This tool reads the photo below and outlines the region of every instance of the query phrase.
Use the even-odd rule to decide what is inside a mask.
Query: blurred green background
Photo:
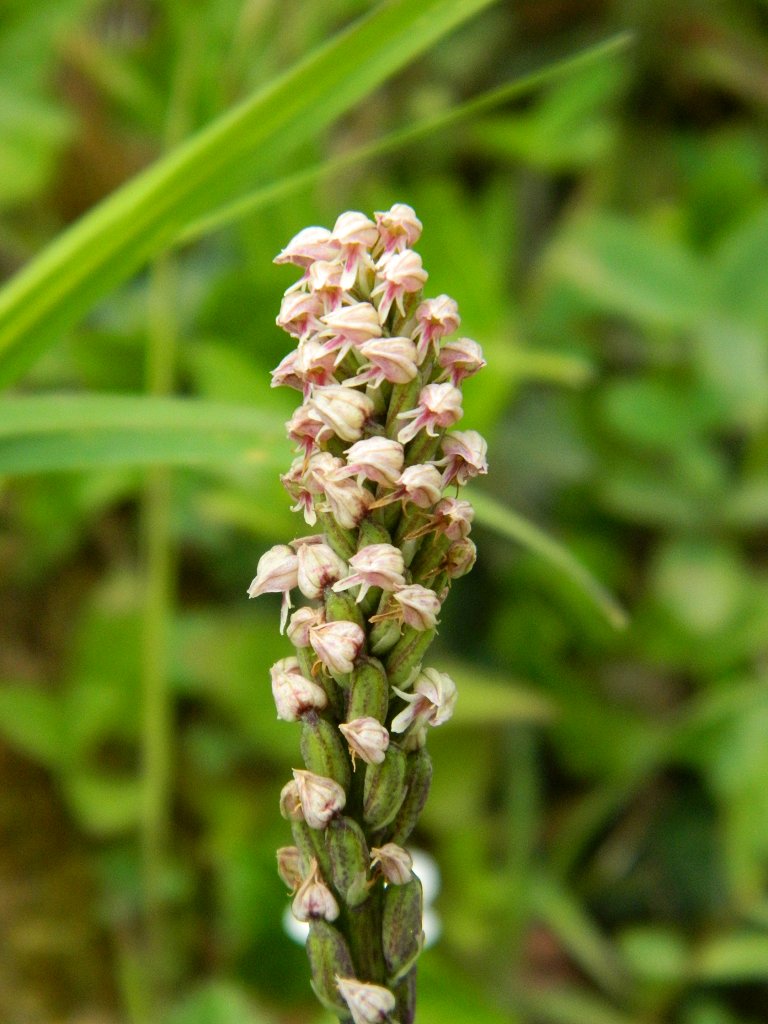
[[[419,1024],[755,1024],[768,1019],[768,13],[762,0],[521,0],[489,5],[373,88],[285,146],[257,147],[237,192],[223,170],[209,196],[186,210],[190,224],[257,185],[276,183],[273,194],[166,254],[170,235],[108,276],[96,267],[117,227],[87,241],[33,299],[16,300],[16,319],[80,289],[80,299],[31,340],[0,413],[0,1018],[10,1024],[320,1024],[302,951],[281,929],[286,896],[274,869],[274,848],[288,841],[276,798],[296,755],[298,734],[275,719],[266,670],[288,647],[277,634],[277,604],[244,600],[261,552],[304,531],[276,477],[291,455],[280,431],[296,396],[269,390],[269,374],[291,343],[273,324],[289,274],[270,260],[300,227],[407,201],[421,216],[429,292],[457,298],[465,333],[482,343],[490,368],[466,385],[465,424],[487,434],[492,474],[478,487],[477,570],[454,588],[430,662],[453,673],[462,690],[455,722],[430,738],[437,774],[417,842],[439,862],[441,940],[423,956]],[[359,0],[6,0],[0,28],[0,266],[8,277],[99,200],[376,6]],[[633,39],[365,161],[345,158],[388,133],[418,125],[629,28]],[[207,401],[185,421],[161,405],[171,393]],[[331,160],[336,168],[289,188],[289,177]],[[585,573],[589,571],[628,612],[629,626],[619,629],[620,611]],[[62,391],[92,404],[56,404]],[[375,67],[377,42],[358,62]]]

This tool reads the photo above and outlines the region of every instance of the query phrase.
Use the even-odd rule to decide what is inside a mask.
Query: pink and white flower
[[[280,312],[276,319],[276,324],[292,336],[300,339],[306,337],[312,332],[321,330],[323,326],[319,318],[325,311],[321,297],[316,295],[303,293],[287,293],[282,300]]]
[[[378,309],[378,316],[383,325],[393,304],[395,304],[401,316],[405,315],[403,300],[405,294],[420,292],[429,276],[423,268],[420,255],[412,250],[406,249],[400,252],[393,252],[381,258],[375,270],[378,282],[371,292],[372,297],[381,296]]]
[[[322,324],[320,335],[327,350],[336,353],[336,362],[339,363],[352,348],[372,339],[381,337],[382,331],[376,308],[369,302],[357,302],[350,305],[342,307],[321,317]]]
[[[420,391],[417,408],[398,414],[398,419],[410,419],[411,421],[398,432],[397,438],[402,444],[406,444],[416,436],[421,429],[425,429],[428,435],[434,437],[438,435],[439,429],[450,427],[462,417],[461,392],[449,383],[433,383],[426,386]]]
[[[314,858],[310,865],[310,871],[299,887],[292,903],[292,913],[297,920],[307,922],[314,919],[335,920],[339,914],[339,909],[337,901],[319,873],[317,862]]]
[[[298,721],[306,713],[311,710],[321,710],[327,706],[327,696],[324,689],[316,683],[305,678],[295,657],[288,657],[276,662],[270,670],[273,696],[276,704],[278,719],[290,722]]]
[[[411,584],[398,589],[392,596],[400,607],[403,620],[408,626],[421,631],[433,629],[437,626],[437,617],[441,608],[440,600],[434,591],[418,584]]]
[[[309,629],[326,621],[324,607],[313,608],[305,606],[297,609],[291,617],[286,630],[286,634],[293,645],[298,648],[304,648],[309,647]]]
[[[420,238],[422,231],[422,224],[412,207],[406,204],[399,203],[393,205],[388,212],[374,212],[380,240],[385,253],[402,250],[413,246]]]
[[[371,847],[371,868],[379,865],[382,873],[389,884],[399,885],[408,883],[413,876],[412,868],[413,864],[413,859],[410,853],[400,845],[393,843],[387,843],[380,847]]]
[[[325,588],[339,580],[347,574],[347,565],[333,550],[328,544],[322,543],[303,544],[298,548],[297,555],[298,563],[297,584],[302,594],[310,600],[319,599],[324,596]]]
[[[435,727],[450,719],[453,713],[457,696],[456,686],[450,676],[430,668],[422,671],[415,681],[412,692],[405,692],[393,686],[394,691],[408,704],[392,721],[391,732],[402,733],[415,723],[417,727],[426,725]]]
[[[355,283],[361,268],[369,268],[373,266],[369,251],[378,241],[378,231],[374,222],[358,211],[349,211],[338,216],[331,235],[331,240],[340,247],[338,255],[343,269],[341,281],[343,287],[349,290]]]
[[[333,240],[331,233],[325,228],[317,226],[311,226],[303,229],[289,241],[289,242],[273,260],[274,264],[291,264],[301,267],[308,267],[316,260],[332,260],[339,254],[339,243]]]
[[[298,559],[294,551],[287,545],[276,545],[260,557],[257,567],[257,573],[248,589],[248,597],[254,598],[265,593],[282,593],[280,632],[283,632],[289,609],[292,605],[289,591],[298,585]]]
[[[347,466],[339,472],[347,476],[357,476],[358,483],[364,478],[385,486],[393,486],[402,471],[404,459],[404,448],[398,441],[382,437],[375,436],[358,441],[346,450]]]
[[[357,603],[361,602],[371,587],[377,587],[389,592],[405,584],[404,573],[405,569],[403,555],[400,549],[388,543],[378,543],[365,546],[349,559],[349,567],[355,571],[334,583],[332,589],[337,592],[359,585],[360,589],[357,598]]]
[[[337,675],[344,675],[352,671],[365,642],[365,634],[362,628],[355,623],[345,620],[339,620],[319,624],[309,628],[309,642],[317,656],[330,673]]]
[[[342,810],[346,803],[345,789],[332,779],[304,770],[293,770],[296,789],[304,819],[311,828],[324,829],[332,818]]]
[[[365,983],[351,978],[347,979],[336,976],[336,982],[340,993],[347,1005],[352,1016],[353,1024],[386,1024],[395,1008],[396,1004],[395,996],[387,988],[371,983]]]
[[[442,441],[443,458],[435,462],[436,466],[444,467],[442,481],[445,488],[454,480],[461,487],[478,475],[484,475],[488,473],[487,452],[487,442],[476,430],[456,431],[446,434]]]
[[[305,405],[310,417],[318,421],[343,440],[353,443],[362,436],[365,424],[374,414],[374,405],[371,399],[363,393],[341,385],[335,385],[319,389]]]
[[[367,764],[379,764],[383,762],[389,745],[390,738],[387,730],[376,718],[365,716],[339,725],[339,729],[346,740],[353,755],[358,756]]]
[[[417,325],[412,335],[413,339],[417,344],[419,362],[423,362],[431,344],[437,354],[440,340],[457,329],[461,322],[456,301],[443,294],[433,299],[426,299],[418,307],[415,314]]]
[[[397,384],[402,384],[414,379],[419,371],[416,359],[416,349],[410,338],[402,337],[372,338],[357,346],[359,352],[367,361],[358,374],[344,382],[346,386],[356,386],[364,383],[376,388],[386,381]]]
[[[438,362],[445,372],[441,377],[449,379],[454,386],[458,387],[463,380],[474,375],[487,365],[484,359],[480,345],[472,339],[461,337],[453,341],[446,342],[439,351]]]

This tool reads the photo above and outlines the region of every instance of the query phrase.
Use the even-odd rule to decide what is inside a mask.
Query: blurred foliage
[[[296,752],[297,735],[275,721],[266,668],[284,652],[275,608],[245,605],[245,590],[263,548],[302,531],[275,476],[289,452],[279,433],[293,402],[267,385],[286,344],[273,322],[287,277],[270,259],[302,225],[333,222],[338,212],[411,202],[426,226],[421,246],[432,289],[458,299],[466,333],[482,342],[491,368],[482,385],[466,384],[466,422],[489,436],[493,471],[478,496],[486,525],[476,528],[480,561],[446,606],[435,663],[449,668],[462,688],[457,721],[434,737],[435,783],[418,839],[440,864],[442,939],[424,958],[419,1023],[540,1024],[755,1024],[768,1018],[768,260],[768,13],[759,0],[497,2],[446,36],[463,6],[431,0],[409,30],[410,64],[396,35],[371,41],[337,94],[332,59],[322,81],[335,105],[319,123],[297,119],[234,178],[207,182],[166,235],[100,220],[104,246],[135,228],[136,247],[98,278],[110,255],[81,234],[77,259],[14,307],[19,339],[35,316],[59,310],[19,358],[29,368],[0,412],[0,763],[5,778],[0,801],[0,1016],[13,1024],[52,1020],[236,1024],[317,1021],[302,950],[281,931],[285,902],[272,851],[287,838],[276,799]],[[374,7],[363,0],[107,0],[6,1],[0,36],[0,264],[9,277],[85,211],[257,91]],[[452,109],[628,28],[633,42],[451,121]],[[270,186],[225,227],[182,246],[177,237],[228,199]],[[364,161],[346,158],[391,132],[442,120],[446,125]],[[292,176],[329,161],[335,170],[287,187]],[[611,629],[621,615],[609,591],[630,613],[628,629]],[[201,402],[183,411],[172,394]],[[83,293],[67,307],[71,280]]]

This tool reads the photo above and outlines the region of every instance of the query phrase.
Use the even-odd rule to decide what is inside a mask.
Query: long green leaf
[[[281,420],[257,409],[197,400],[113,395],[45,395],[0,399],[0,475],[19,475],[50,471],[83,470],[117,466],[180,465],[202,465],[217,462],[239,462],[246,465],[281,468],[291,459]]]
[[[268,164],[315,134],[452,29],[494,1],[485,0],[389,0],[332,41],[220,118],[121,188],[63,234],[25,268],[0,293],[0,384],[14,381],[46,347],[111,288],[128,277],[149,258],[163,249],[190,221],[238,194]]]
[[[625,628],[628,621],[626,613],[616,600],[568,550],[531,523],[485,494],[473,493],[472,500],[476,513],[476,521],[504,536],[520,543],[545,559],[559,572],[570,579],[602,614],[615,629]]]
[[[362,162],[405,148],[429,135],[466,121],[513,99],[518,98],[559,79],[573,73],[626,47],[633,36],[625,31],[589,48],[532,72],[407,128],[393,132],[331,160],[317,164],[303,171],[255,190],[187,226],[178,241],[187,242],[199,238],[262,209],[271,203],[307,188],[324,178],[328,178]]]

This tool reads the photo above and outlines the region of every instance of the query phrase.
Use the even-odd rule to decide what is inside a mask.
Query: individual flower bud
[[[330,439],[333,435],[333,430],[315,414],[311,403],[306,403],[297,409],[285,425],[289,439],[296,442],[308,458],[318,444]]]
[[[394,843],[390,842],[381,847],[371,847],[372,856],[371,863],[372,868],[378,864],[386,880],[390,883],[396,885],[402,885],[408,883],[412,877],[413,860],[411,854],[404,848]]]
[[[487,454],[487,442],[476,430],[456,431],[446,434],[442,441],[443,458],[434,465],[444,467],[442,482],[444,488],[455,480],[460,487],[478,475],[484,475],[488,473]]]
[[[434,505],[441,499],[443,490],[442,479],[439,472],[434,466],[427,464],[416,464],[405,469],[397,480],[393,496],[402,499],[404,504],[410,502],[421,508],[428,508]]]
[[[386,728],[373,717],[363,717],[339,725],[339,729],[347,741],[353,756],[359,756],[366,764],[380,764],[384,759],[386,751],[389,745],[389,734]]]
[[[341,306],[343,300],[348,293],[344,289],[341,283],[342,275],[342,268],[339,262],[335,260],[331,261],[320,260],[313,263],[308,270],[308,286],[311,293],[322,300],[324,313],[332,312]]]
[[[276,662],[270,670],[273,696],[276,704],[278,719],[290,722],[296,722],[309,710],[321,710],[327,706],[327,695],[322,687],[303,676],[296,657],[288,657]]]
[[[479,344],[471,339],[462,337],[445,343],[440,350],[438,356],[438,363],[445,371],[444,376],[448,378],[453,385],[458,387],[463,380],[474,375],[487,365]]]
[[[393,205],[389,211],[374,213],[380,239],[386,253],[402,250],[415,244],[421,236],[422,230],[422,224],[411,206],[399,203]]]
[[[435,669],[430,668],[422,671],[415,681],[412,692],[406,692],[393,687],[398,696],[407,702],[407,706],[392,720],[391,731],[397,733],[404,733],[414,722],[420,725],[438,726],[451,718],[455,706],[457,694],[454,682],[447,674],[441,673]]]
[[[393,486],[402,470],[404,459],[404,448],[398,441],[382,437],[372,437],[358,441],[346,450],[348,465],[340,472],[347,476],[357,476],[359,484],[364,477],[384,486]]]
[[[373,502],[373,496],[370,491],[360,484],[346,476],[342,467],[338,471],[327,474],[324,481],[324,494],[326,506],[337,523],[345,529],[353,529],[357,527]]]
[[[289,591],[298,585],[298,560],[296,555],[288,545],[276,545],[259,558],[256,575],[248,589],[248,596],[252,598],[268,593],[283,593],[280,623],[280,632],[283,632],[289,609],[292,605]]]
[[[456,541],[464,538],[469,535],[474,517],[474,509],[470,502],[462,499],[456,499],[448,497],[441,500],[433,510],[432,521],[437,532],[445,535],[449,540]]]
[[[347,564],[325,543],[301,544],[297,551],[298,563],[297,582],[302,595],[311,600],[321,598],[327,586],[347,575]]]
[[[376,389],[385,381],[397,384],[403,384],[415,378],[418,372],[418,365],[416,361],[416,348],[410,338],[402,337],[374,338],[357,346],[359,352],[367,361],[358,374],[344,382],[345,386],[357,386],[364,383]]]
[[[448,296],[443,294],[434,299],[424,300],[417,308],[415,315],[417,326],[411,335],[417,345],[419,363],[423,361],[431,344],[437,354],[440,339],[456,330],[461,323],[456,302]]]
[[[352,978],[337,977],[336,981],[340,993],[347,1005],[352,1016],[353,1024],[386,1024],[396,1004],[395,996],[389,989],[370,983],[364,983]]]
[[[365,634],[361,627],[352,622],[343,620],[323,623],[312,627],[309,631],[310,644],[320,660],[331,673],[343,675],[352,671],[354,663],[361,651],[365,640]]]
[[[361,392],[341,385],[336,385],[320,389],[307,404],[310,414],[343,440],[351,442],[358,440],[362,435],[365,423],[374,415],[374,405],[371,399]]]
[[[317,862],[313,860],[310,867],[310,872],[297,891],[292,904],[292,913],[297,920],[307,922],[313,919],[323,919],[330,922],[335,920],[339,914],[339,907],[331,891],[322,879],[319,873]]]
[[[293,337],[300,339],[306,337],[312,332],[321,330],[323,326],[319,318],[325,311],[320,297],[300,292],[286,294],[283,298],[280,311],[276,319],[276,324]],[[273,379],[273,386],[279,385]]]
[[[390,591],[405,584],[403,555],[400,549],[389,543],[366,545],[349,559],[349,565],[354,571],[333,585],[333,590],[339,592],[360,584],[357,602],[361,602],[371,587],[378,587],[383,590]]]
[[[346,795],[343,788],[334,780],[303,770],[293,770],[293,773],[304,818],[310,827],[316,829],[324,829],[330,820],[345,807]]]
[[[282,386],[286,386],[299,391],[303,391],[304,386],[296,368],[296,362],[298,355],[298,350],[293,349],[289,352],[271,373],[271,387],[274,388]]]
[[[435,593],[431,590],[418,584],[412,584],[401,588],[393,594],[394,600],[399,604],[404,622],[409,626],[420,631],[434,629],[437,624],[437,619],[441,606],[441,602]]]
[[[450,548],[447,554],[442,567],[449,575],[451,579],[458,579],[471,571],[476,561],[476,546],[470,538],[465,538],[455,542]]]
[[[376,275],[379,282],[371,291],[372,298],[381,295],[378,311],[380,322],[384,323],[393,304],[395,304],[401,316],[405,315],[403,300],[405,294],[420,291],[429,276],[423,268],[420,255],[412,250],[406,249],[400,252],[393,252],[381,258],[376,268]]]
[[[304,648],[309,646],[309,628],[325,621],[325,612],[322,607],[312,608],[306,606],[297,609],[293,614],[287,627],[286,634],[295,647]]]
[[[282,788],[280,796],[280,812],[283,818],[290,821],[304,821],[304,814],[300,798],[298,786],[295,780],[291,780]]]
[[[314,260],[332,260],[338,254],[339,248],[338,242],[333,240],[330,232],[325,228],[317,226],[311,226],[303,229],[291,239],[284,249],[272,260],[276,264],[291,264],[301,267],[308,267]]]
[[[462,417],[461,392],[449,383],[434,383],[426,386],[420,392],[417,408],[397,415],[399,419],[410,419],[412,422],[403,427],[396,437],[404,445],[417,435],[423,427],[429,436],[437,436],[438,429],[450,427]]]
[[[343,265],[342,285],[345,289],[353,286],[358,276],[358,271],[361,266],[371,266],[372,262],[368,250],[378,241],[378,232],[375,224],[361,212],[351,211],[341,214],[337,219],[330,238],[339,245],[339,257]]]
[[[324,835],[325,844],[330,864],[330,877],[336,890],[340,895],[347,907],[357,907],[366,901],[370,893],[370,887],[368,875],[370,857],[364,833],[359,824],[351,818],[339,815],[331,821]]]
[[[407,788],[405,776],[407,761],[405,753],[395,743],[390,743],[381,762],[367,765],[365,772],[363,800],[363,814],[365,822],[375,831],[387,826],[398,813],[406,796]]]
[[[335,362],[339,363],[352,348],[372,339],[381,337],[382,330],[377,309],[369,302],[358,302],[340,308],[321,317],[323,326],[320,333],[324,346],[328,351],[337,353]]]
[[[300,342],[291,367],[293,373],[299,382],[303,397],[307,399],[315,387],[324,387],[336,385],[334,354],[326,349],[318,339],[311,337]]]
[[[296,846],[280,847],[276,852],[278,871],[279,876],[289,889],[294,893],[302,883],[301,862],[301,855],[299,850]]]

